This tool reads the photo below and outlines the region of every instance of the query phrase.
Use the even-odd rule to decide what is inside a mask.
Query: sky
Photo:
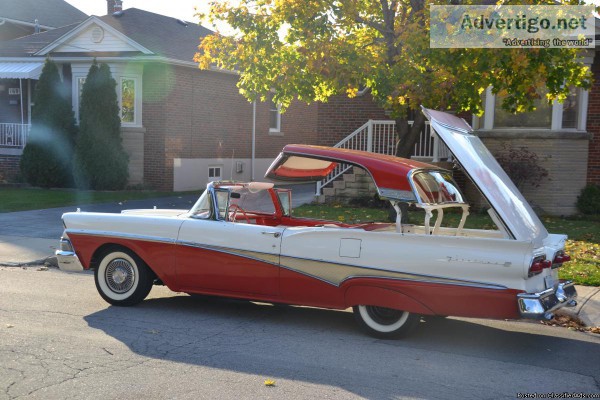
[[[132,8],[137,8],[163,15],[169,16],[191,22],[198,23],[199,21],[195,14],[194,8],[197,7],[199,12],[208,12],[208,0],[123,0],[123,9]],[[85,13],[89,15],[106,15],[107,9],[106,0],[65,0],[69,3]]]

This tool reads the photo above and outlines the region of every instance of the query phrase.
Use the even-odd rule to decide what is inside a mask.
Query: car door
[[[279,256],[281,248],[281,238],[284,228],[216,220],[190,218],[183,223],[180,230],[176,248],[177,277],[182,291],[247,296],[277,296],[279,292]]]

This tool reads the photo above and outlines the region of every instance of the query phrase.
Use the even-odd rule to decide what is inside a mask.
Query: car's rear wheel
[[[382,307],[363,305],[353,306],[355,318],[364,330],[371,335],[380,338],[388,339],[399,338],[405,336],[413,330],[420,321],[420,315],[411,313],[405,311]]]
[[[118,306],[131,306],[143,301],[150,291],[153,284],[153,275],[149,268],[135,253],[128,249],[122,248],[109,248],[100,255],[98,266],[95,271],[95,281],[97,289],[102,298],[109,303]]]

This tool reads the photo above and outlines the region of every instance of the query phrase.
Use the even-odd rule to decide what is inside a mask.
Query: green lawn
[[[546,217],[542,219],[549,233],[561,233],[569,236],[566,246],[566,252],[572,257],[572,261],[565,264],[559,271],[561,279],[569,279],[581,285],[600,286],[600,222],[593,219],[567,219],[555,217]],[[352,207],[337,205],[321,205],[312,204],[299,207],[294,210],[294,215],[305,217],[353,223],[371,221],[386,221],[388,217],[388,211],[383,209],[358,207]],[[468,216],[466,228],[494,229],[494,225],[487,214],[474,213]],[[444,219],[444,225],[457,226],[460,217],[460,213],[446,213]],[[411,223],[423,224],[423,212],[409,211],[409,219]]]
[[[87,191],[60,189],[15,188],[0,188],[0,212],[7,212],[38,209],[88,204],[111,202],[122,202],[126,201],[188,194],[193,192],[169,192],[147,191]]]

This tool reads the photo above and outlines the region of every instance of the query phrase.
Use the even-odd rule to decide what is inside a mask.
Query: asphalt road
[[[346,399],[357,398],[380,399],[412,398],[433,399],[488,399],[517,398],[519,393],[600,393],[600,336],[532,323],[449,318],[422,322],[413,336],[399,341],[381,341],[366,336],[355,326],[351,313],[299,307],[276,307],[264,304],[190,296],[155,287],[146,301],[136,307],[120,308],[105,304],[96,292],[90,273],[71,274],[53,269],[42,271],[33,268],[0,268],[0,399],[167,399]],[[275,387],[264,386],[265,379],[274,379]]]

